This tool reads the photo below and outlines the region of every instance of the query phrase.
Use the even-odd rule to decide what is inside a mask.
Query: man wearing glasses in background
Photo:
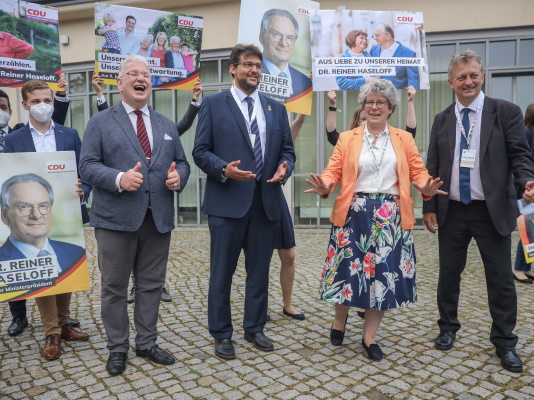
[[[311,79],[301,72],[289,65],[289,62],[293,56],[295,48],[295,44],[299,33],[299,27],[298,23],[293,15],[287,11],[282,9],[272,9],[265,12],[261,23],[259,39],[263,47],[263,68],[262,73],[271,75],[277,77],[288,79],[292,97],[309,88],[312,84]]]
[[[285,182],[294,170],[295,156],[286,109],[283,105],[258,93],[257,88],[261,79],[262,53],[256,46],[238,44],[230,53],[230,72],[235,81],[231,89],[208,96],[204,99],[200,109],[193,154],[195,163],[207,176],[202,212],[208,215],[208,223],[210,231],[210,282],[208,300],[208,328],[215,341],[215,355],[224,359],[235,359],[235,351],[231,340],[233,332],[230,298],[232,280],[241,250],[245,252],[245,267],[247,275],[243,326],[246,340],[262,351],[273,351],[274,345],[263,333],[267,315],[269,268],[274,247],[283,198],[281,183]]]

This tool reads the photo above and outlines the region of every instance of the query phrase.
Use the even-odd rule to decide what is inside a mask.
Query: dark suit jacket
[[[290,96],[293,97],[303,92],[308,89],[312,86],[312,82],[310,78],[301,72],[289,65],[289,69],[291,76],[293,94]],[[271,74],[265,64],[261,72],[267,74]]]
[[[409,86],[413,86],[416,90],[420,88],[419,71],[418,67],[396,67],[396,76],[384,76],[380,78],[390,80],[397,89],[405,89]],[[416,57],[416,53],[410,49],[397,42],[399,45],[396,51],[394,52],[393,57]],[[373,45],[370,52],[371,57],[380,57],[381,47],[377,45]]]
[[[193,123],[195,118],[199,111],[199,107],[190,103],[187,110],[183,117],[178,124],[176,124],[177,129],[180,136],[184,133],[191,127]],[[97,104],[98,111],[102,111],[109,108],[107,101],[99,105]]]
[[[165,184],[171,163],[175,161],[177,170],[181,180],[179,191],[183,190],[188,180],[190,169],[183,150],[175,124],[170,119],[149,108],[153,134],[152,156],[149,164],[137,137],[136,132],[122,103],[92,116],[87,125],[82,145],[80,161],[80,171],[82,178],[93,185],[93,195],[91,225],[100,228],[121,231],[138,231],[146,214],[149,198],[155,224],[159,232],[164,233],[171,231],[174,227],[174,194]],[[134,167],[138,161],[142,166],[140,171],[143,176],[143,183],[138,190],[118,192],[114,183],[119,172],[124,172]]]
[[[56,254],[60,266],[62,270],[69,268],[81,259],[80,258],[84,255],[85,251],[82,247],[68,243],[49,239],[50,244]],[[22,259],[26,258],[23,253],[18,250],[8,238],[0,248],[0,262],[3,261]]]
[[[226,90],[204,98],[200,110],[193,152],[194,160],[198,167],[207,174],[207,180],[202,210],[205,214],[222,217],[239,218],[246,214],[252,203],[254,192],[255,180],[239,181],[229,178],[223,182],[222,169],[229,162],[240,160],[239,170],[255,171],[255,164],[253,150],[244,118],[230,91]],[[261,185],[263,204],[268,218],[272,221],[280,219],[281,211],[281,183],[266,183],[272,177],[283,160],[288,162],[286,180],[294,170],[295,156],[286,110],[283,105],[267,97],[260,94],[261,103],[266,121],[266,144]]]
[[[70,102],[54,101],[54,111],[51,119],[57,124],[64,125],[66,120],[67,115]],[[17,130],[21,128],[26,124],[23,123],[19,123],[14,126],[13,130]]]
[[[4,148],[3,152],[7,153],[32,152],[36,152],[36,150],[28,123],[20,129],[14,131],[5,137]],[[56,147],[56,151],[65,151],[74,150],[76,155],[76,162],[78,167],[80,158],[81,142],[77,130],[57,124],[55,124],[54,131],[55,131]],[[91,191],[91,186],[82,180],[82,189],[84,193],[84,198],[87,202]],[[85,204],[81,206],[83,223],[89,222],[89,216]]]
[[[504,236],[509,234],[516,228],[516,220],[519,214],[513,182],[512,172],[519,184],[524,187],[527,181],[534,180],[534,161],[525,137],[523,120],[520,108],[512,103],[486,96],[484,102],[482,113],[480,145],[480,173],[485,199],[493,224],[499,233]],[[427,156],[427,167],[430,175],[434,177],[440,177],[444,184],[440,189],[449,193],[456,140],[456,129],[455,102],[435,117],[430,138]],[[449,200],[449,196],[441,195],[424,202],[423,207],[423,212],[437,212],[438,225],[443,225],[446,221]]]

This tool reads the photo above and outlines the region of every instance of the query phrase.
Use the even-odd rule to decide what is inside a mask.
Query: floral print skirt
[[[327,255],[321,278],[320,291],[320,298],[327,302],[366,309],[373,308],[385,310],[409,305],[417,301],[414,245],[412,230],[401,230],[400,197],[388,194],[374,194],[358,193],[354,196],[344,227],[332,226]]]

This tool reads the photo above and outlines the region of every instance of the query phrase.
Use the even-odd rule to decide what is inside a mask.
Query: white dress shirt
[[[483,106],[485,94],[481,91],[477,98],[468,106],[469,110],[470,127],[476,117],[476,124],[473,131],[470,143],[470,150],[476,150],[475,167],[470,169],[471,200],[485,200],[480,174],[480,141],[481,127]],[[449,190],[449,197],[451,200],[460,201],[459,176],[460,152],[461,134],[460,126],[462,122],[464,106],[457,100],[455,105],[458,109],[460,116],[460,120],[456,124],[456,141],[454,153],[454,157],[452,167],[451,182]]]
[[[389,47],[390,48],[385,49],[381,47],[380,57],[392,57],[399,46],[399,43],[395,41],[394,44]]]
[[[376,143],[372,145],[374,137],[367,129],[367,124],[365,124],[362,147],[359,160],[358,171],[354,192],[371,193],[383,193],[395,195],[400,195],[398,172],[396,156],[389,136],[389,132],[387,124],[385,131],[379,134]],[[379,170],[382,177],[380,187],[376,186],[375,178]],[[372,154],[381,165],[378,168]],[[382,158],[382,151],[386,151],[385,152]],[[381,157],[383,162],[380,162]],[[367,144],[370,143],[371,147]]]
[[[250,95],[246,94],[234,85],[230,89],[235,99],[236,95],[239,100],[238,104],[246,121],[249,121],[248,102],[244,99],[248,96],[254,100],[254,105],[258,104],[257,105],[256,110],[256,118],[258,126],[260,137],[262,152],[263,159],[265,155],[266,131],[266,123],[265,118],[258,93],[257,89]],[[251,141],[252,148],[254,148],[255,141],[257,136],[252,134],[249,128],[249,137]],[[254,113],[252,117],[254,119]]]
[[[37,152],[53,152],[57,151],[55,133],[54,129],[55,125],[53,121],[54,120],[50,120],[50,126],[48,130],[45,134],[38,132],[32,124],[30,119],[29,126],[33,141]]]
[[[142,116],[144,121],[152,153],[154,153],[153,140],[153,134],[148,105],[146,105],[140,110],[143,114]],[[135,109],[129,105],[122,101],[122,103],[129,117],[135,132],[137,133],[137,115],[133,112],[137,109]],[[124,172],[119,172],[115,180],[115,184],[117,191],[122,192],[123,189],[120,186],[120,180]]]

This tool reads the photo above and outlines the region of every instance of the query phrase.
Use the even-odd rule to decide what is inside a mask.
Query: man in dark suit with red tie
[[[523,364],[515,349],[518,338],[513,332],[517,317],[517,300],[511,265],[511,233],[515,228],[518,215],[514,179],[530,194],[534,191],[534,161],[525,138],[523,120],[520,108],[509,102],[488,97],[481,90],[484,79],[484,72],[481,58],[473,51],[469,50],[454,56],[449,65],[449,85],[457,95],[457,101],[436,116],[432,128],[427,157],[427,169],[432,176],[439,176],[444,183],[442,188],[449,196],[437,196],[423,204],[425,226],[434,233],[439,225],[439,256],[440,268],[437,295],[440,318],[437,323],[441,331],[435,341],[435,347],[441,350],[451,349],[461,324],[458,319],[458,307],[461,275],[465,267],[469,242],[474,238],[481,254],[487,281],[489,307],[493,321],[490,338],[503,367],[514,372],[522,372]]]

